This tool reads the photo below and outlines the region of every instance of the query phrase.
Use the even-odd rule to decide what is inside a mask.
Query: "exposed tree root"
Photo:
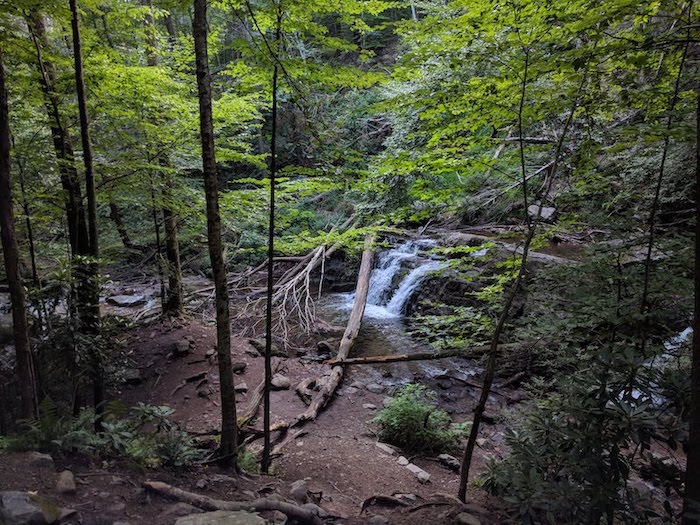
[[[241,510],[254,512],[269,511],[278,511],[290,518],[305,524],[316,525],[323,525],[321,518],[309,510],[288,502],[270,498],[260,498],[255,500],[239,502],[220,500],[186,491],[162,482],[154,481],[146,481],[141,485],[147,489],[173,500],[184,502],[208,511],[222,510],[227,511],[237,511]]]

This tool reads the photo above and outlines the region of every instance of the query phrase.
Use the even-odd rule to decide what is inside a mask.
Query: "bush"
[[[466,424],[454,424],[448,414],[443,410],[437,409],[435,405],[435,394],[422,385],[416,384],[410,384],[401,388],[390,404],[379,412],[372,422],[379,425],[379,439],[413,452],[439,453],[449,451],[456,447],[458,439],[465,434]]]

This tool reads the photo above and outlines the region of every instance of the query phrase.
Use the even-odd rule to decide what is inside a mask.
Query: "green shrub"
[[[435,394],[422,385],[416,384],[410,384],[401,388],[388,406],[380,411],[372,421],[379,425],[379,439],[400,447],[409,451],[431,453],[441,453],[455,448],[459,438],[465,434],[466,424],[459,425],[453,423],[449,415],[443,410],[435,408]]]

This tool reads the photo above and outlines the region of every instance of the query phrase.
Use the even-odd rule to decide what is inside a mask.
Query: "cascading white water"
[[[409,241],[397,247],[379,254],[377,265],[371,274],[365,316],[377,319],[388,319],[399,318],[404,314],[407,303],[430,272],[440,269],[443,263],[439,261],[419,257],[420,244]],[[396,279],[404,267],[405,262],[415,258],[418,265],[410,270],[397,285]],[[349,296],[348,301],[352,304],[353,296]]]

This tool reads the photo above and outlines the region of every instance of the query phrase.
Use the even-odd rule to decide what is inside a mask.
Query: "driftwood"
[[[208,511],[222,510],[227,511],[247,511],[251,512],[274,511],[282,512],[289,518],[294,519],[302,523],[312,525],[323,525],[321,518],[309,510],[288,502],[270,498],[261,498],[250,501],[230,501],[220,500],[186,491],[162,482],[154,481],[146,481],[141,485],[147,489],[173,500],[184,502]]]
[[[374,236],[370,235],[365,238],[365,244],[358,276],[354,303],[347,326],[338,349],[337,359],[341,361],[346,360],[354,344],[359,332],[366,304],[370,277],[374,259],[372,248],[374,244]],[[316,419],[318,413],[328,402],[335,392],[342,379],[344,370],[342,366],[334,366],[327,380],[311,401],[307,410],[299,415],[286,425],[287,430]],[[281,448],[291,439],[287,438],[276,446],[273,454],[278,455]]]

